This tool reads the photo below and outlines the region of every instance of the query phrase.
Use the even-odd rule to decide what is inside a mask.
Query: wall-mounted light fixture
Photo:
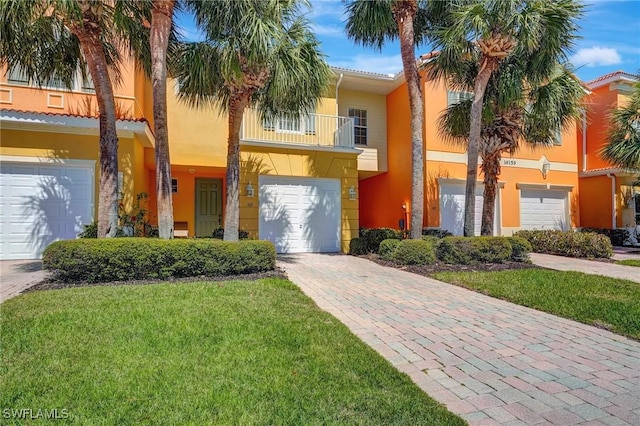
[[[543,178],[546,179],[547,175],[551,168],[551,166],[550,162],[545,159],[544,163],[542,165],[542,170],[541,168]]]
[[[193,174],[197,171],[193,168],[189,168],[188,171],[190,174]]]
[[[356,200],[357,194],[355,187],[352,185],[349,189],[349,199],[352,200]]]
[[[404,202],[401,206],[402,209],[406,211],[407,207],[407,204],[405,203]]]
[[[246,196],[249,197],[254,197],[254,189],[251,183],[249,182],[246,186]]]

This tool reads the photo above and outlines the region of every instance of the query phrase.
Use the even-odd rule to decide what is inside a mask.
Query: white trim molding
[[[516,183],[516,188],[520,190],[550,190],[561,191],[572,192],[574,187],[573,185],[562,185],[538,183]]]
[[[10,88],[8,88],[0,87],[0,93],[6,93],[9,95],[8,96],[7,100],[2,100],[2,98],[0,98],[0,104],[12,104],[13,102],[13,90]]]
[[[450,178],[440,177],[438,178],[437,178],[439,186],[440,185],[445,184],[461,185],[465,185],[466,183],[466,179],[456,178]],[[506,182],[502,181],[498,181],[498,188],[504,188]],[[484,182],[480,180],[477,180],[477,185],[481,185],[484,186]]]
[[[48,93],[47,96],[47,107],[52,108],[60,109],[64,109],[65,101],[64,94],[60,93]],[[59,101],[58,103],[53,103],[52,100],[55,99]]]
[[[54,114],[14,111],[15,110],[0,110],[0,124],[2,129],[72,134],[89,135],[99,135],[99,122],[98,118],[90,117],[81,117],[59,114]],[[139,135],[144,147],[155,147],[155,139],[147,121],[117,120],[116,125],[117,133],[119,137],[132,138],[134,134]]]
[[[62,158],[46,157],[24,156],[0,155],[0,162],[5,163],[13,162],[22,163],[33,163],[56,164],[60,164],[70,166],[91,166],[95,168],[96,160],[82,159],[74,159]]]

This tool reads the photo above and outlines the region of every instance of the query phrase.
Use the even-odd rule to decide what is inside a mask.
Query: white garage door
[[[74,239],[83,229],[82,225],[90,223],[93,219],[93,209],[94,167],[93,162],[79,162],[72,165],[2,162],[0,166],[0,259],[37,259],[41,257],[42,252],[51,242],[62,239]]]
[[[521,221],[520,225],[522,229],[555,229],[564,230],[568,229],[567,210],[567,191],[541,190],[521,190],[520,211],[520,215]]]
[[[465,195],[465,183],[454,184],[440,184],[440,227],[453,233],[460,236],[464,234],[464,217]],[[475,208],[474,221],[475,235],[480,235],[483,203],[483,186],[479,184],[476,188]],[[498,235],[499,225],[499,200],[496,196],[496,204],[494,220],[494,235]]]
[[[340,181],[336,179],[292,178],[261,176],[259,180],[260,185],[259,198],[260,211],[259,220],[259,238],[274,242],[278,253],[314,252],[336,252],[340,251],[341,220]]]

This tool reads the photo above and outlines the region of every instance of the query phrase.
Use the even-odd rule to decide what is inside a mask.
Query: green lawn
[[[566,272],[541,269],[524,269],[496,272],[446,272],[433,274],[434,278],[481,292],[495,297],[585,323],[606,327],[614,332],[640,340],[640,284],[630,281],[574,272]]]
[[[617,264],[631,266],[640,267],[640,260],[634,259],[629,259],[625,260],[618,260],[614,262]]]
[[[333,317],[319,309],[289,281],[274,278],[250,282],[196,283],[93,287],[29,293],[1,304],[0,373],[2,383],[1,408],[59,409],[66,409],[76,424],[96,424],[354,424],[459,425],[465,423],[429,397]]]

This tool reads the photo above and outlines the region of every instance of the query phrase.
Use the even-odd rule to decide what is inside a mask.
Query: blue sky
[[[591,0],[587,5],[584,16],[580,23],[580,36],[571,58],[578,76],[586,82],[613,71],[622,70],[633,73],[640,72],[640,0],[633,1],[617,0]],[[312,8],[308,16],[313,24],[313,28],[322,44],[322,49],[331,65],[352,69],[389,74],[397,73],[402,69],[398,43],[389,43],[381,51],[356,45],[346,37],[344,26],[344,3],[340,0],[311,0]],[[185,16],[178,20],[187,38],[199,38],[193,26]],[[417,55],[429,52],[431,46],[423,45],[416,50]]]

